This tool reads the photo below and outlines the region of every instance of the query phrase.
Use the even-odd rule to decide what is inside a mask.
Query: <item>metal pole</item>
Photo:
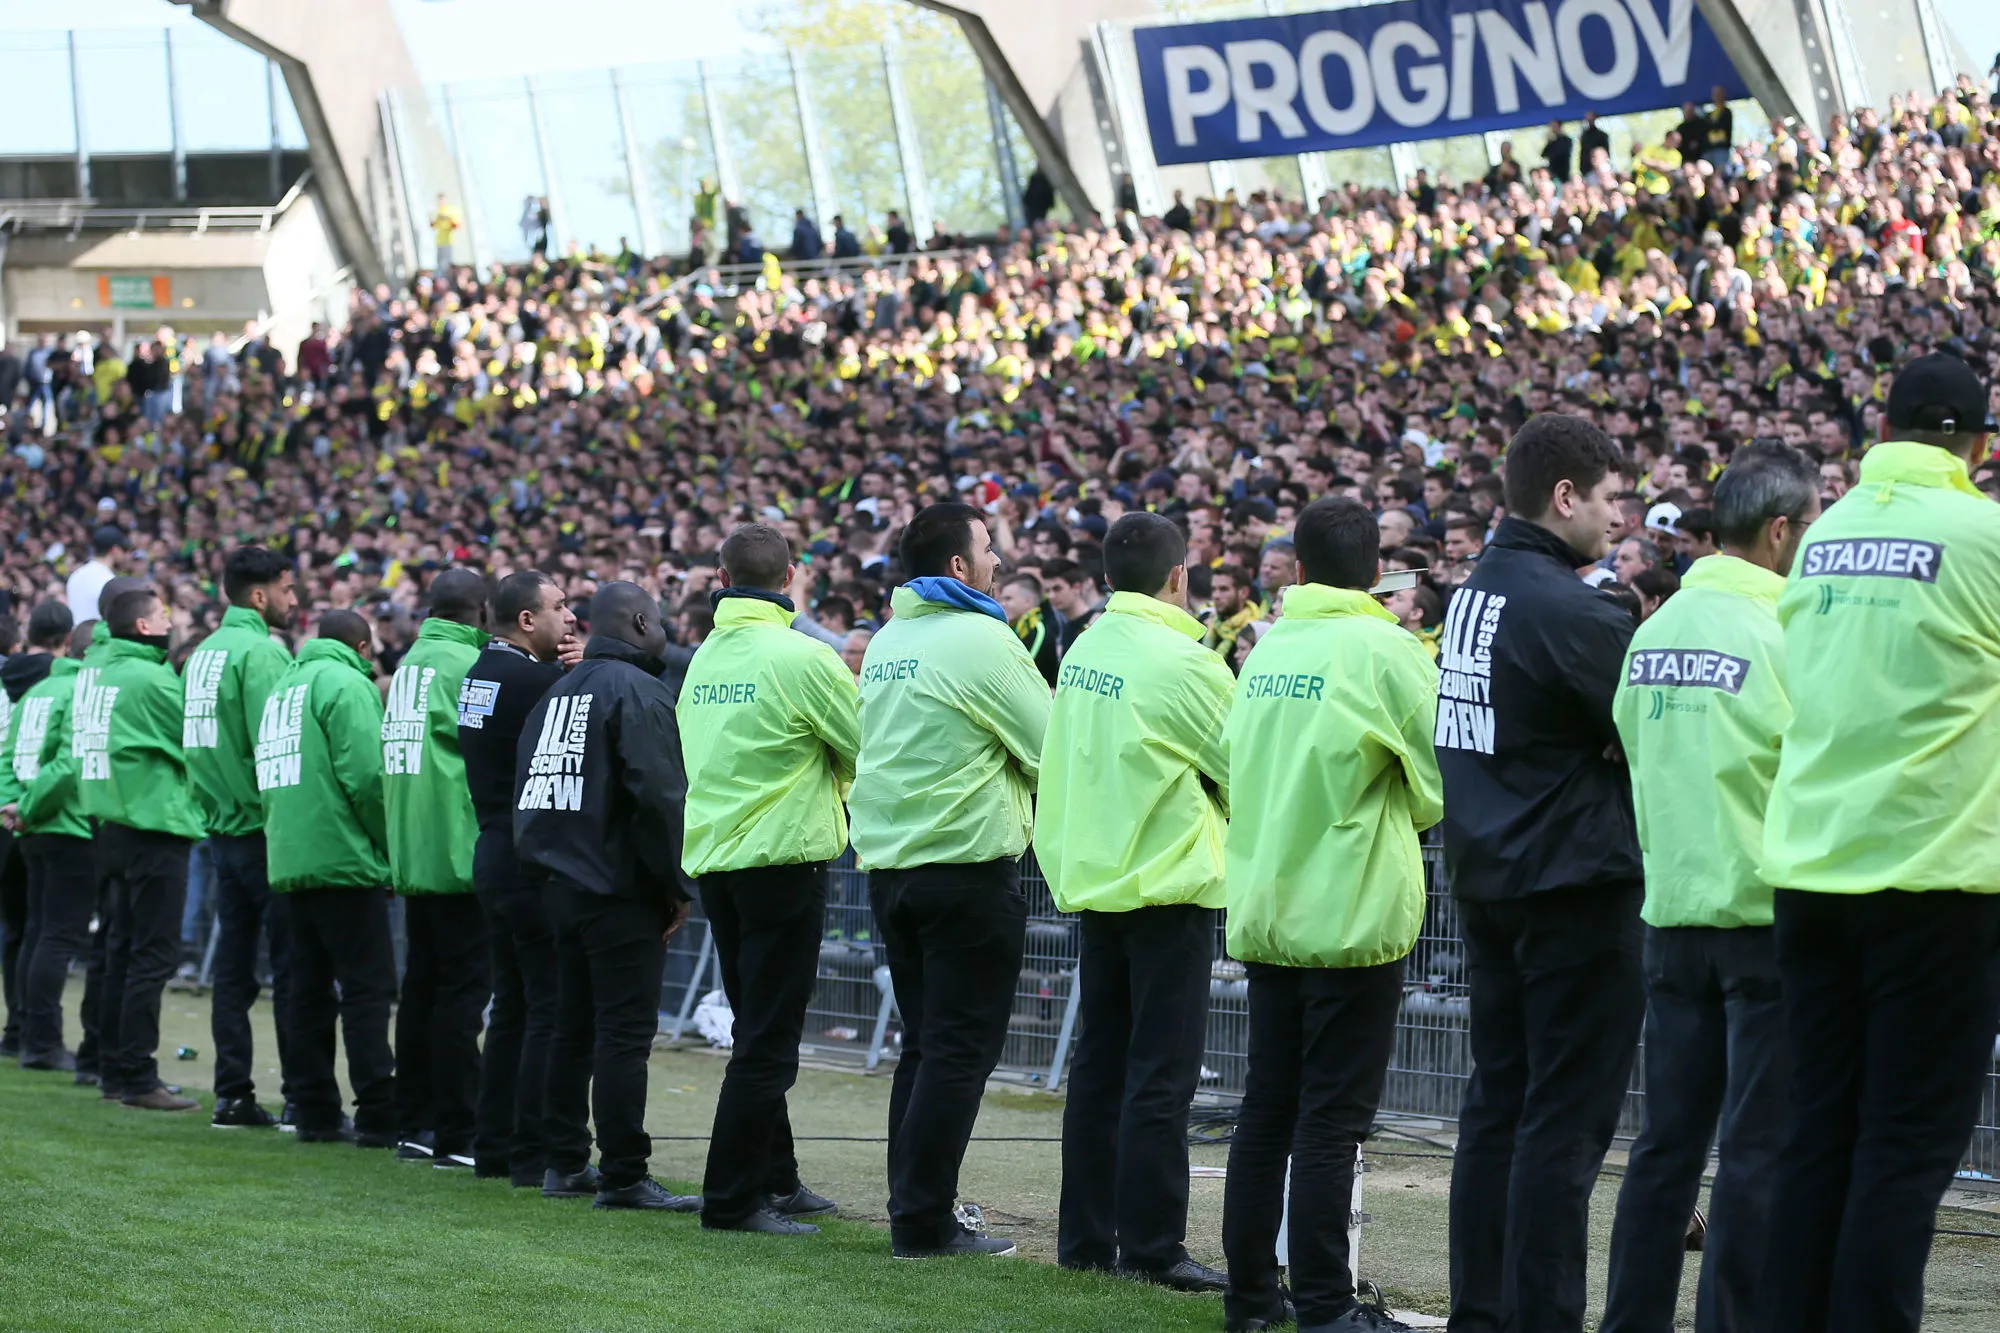
[[[650,257],[660,252],[652,201],[626,94],[617,69],[612,68],[610,77],[633,204],[641,254]]]
[[[1828,44],[1840,99],[1838,110],[1847,111],[1872,103],[1865,67],[1860,58],[1846,4],[1838,0],[1817,0],[1817,6],[1828,37]],[[1821,128],[1823,133],[1827,127],[1824,123]]]
[[[281,139],[278,105],[278,83],[280,76],[276,63],[267,59],[267,113],[269,137],[268,146],[268,170],[270,195],[274,201],[282,197],[285,187],[283,178]]]
[[[1956,75],[1949,46],[1936,7],[1935,0],[1914,0],[1933,90],[1940,91],[1954,85]]]
[[[1395,188],[1399,191],[1405,190],[1418,167],[1416,144],[1407,142],[1399,142],[1388,145]]]
[[[72,96],[72,107],[75,141],[75,161],[77,180],[77,196],[88,200],[92,195],[85,117],[83,112],[79,54],[76,31],[72,30],[67,35],[68,58]]]
[[[1325,157],[1320,151],[1296,154],[1296,161],[1300,176],[1302,193],[1308,212],[1316,212],[1322,195],[1327,191],[1330,185],[1330,179],[1325,167]]]
[[[172,193],[175,201],[183,201],[187,198],[186,183],[186,157],[182,134],[179,88],[173,50],[173,29],[163,29],[165,68],[167,83],[170,136],[172,161]]]
[[[423,267],[419,246],[422,230],[417,212],[420,196],[409,170],[408,159],[402,150],[402,137],[394,95],[391,90],[385,89],[378,96],[378,105],[388,162],[392,198],[400,214],[399,236],[408,260],[409,273]]]
[[[1059,1090],[1066,1067],[1075,1031],[1080,1005],[1080,978],[1081,968],[1080,963],[1070,976],[1070,987],[1054,1053],[1047,1077],[1047,1089],[1052,1092]]]
[[[788,47],[786,53],[791,75],[811,197],[811,216],[821,229],[827,228],[831,217],[841,210],[823,149],[807,74],[796,50]]]
[[[546,200],[550,216],[549,227],[552,234],[547,238],[548,248],[554,254],[561,254],[561,238],[569,233],[570,227],[560,188],[552,168],[552,156],[549,149],[548,138],[539,103],[536,97],[533,76],[524,76],[523,81],[542,184],[542,195]]]
[[[475,270],[483,269],[488,261],[482,246],[484,231],[473,187],[474,181],[470,160],[460,128],[456,105],[449,83],[440,88],[462,201],[467,250]]]
[[[882,48],[885,76],[889,94],[892,120],[903,174],[910,229],[918,247],[922,246],[933,230],[934,221],[922,154],[902,77],[900,50],[893,44],[885,43]]]
[[[704,935],[692,973],[685,989],[677,1015],[668,1030],[670,1041],[679,1041],[698,1000],[714,953],[712,929],[705,924]]]
[[[740,202],[740,191],[721,106],[714,92],[710,62],[703,60],[697,62],[698,79],[716,167],[716,184],[722,196],[725,210],[730,202]]]
[[[1007,131],[1005,108],[997,87],[982,71],[982,80],[985,88],[989,120],[1003,193],[1006,219],[1010,228],[1019,229],[1025,225],[1025,213],[1017,162],[1014,156],[1011,138]]]

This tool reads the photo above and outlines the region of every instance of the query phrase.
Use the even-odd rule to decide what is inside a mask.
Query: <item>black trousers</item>
[[[26,866],[19,839],[12,833],[0,831],[0,999],[4,999],[6,1014],[4,1026],[0,1026],[0,1044],[10,1049],[20,1049],[23,1003],[20,988],[31,920]]]
[[[102,863],[94,835],[89,847],[91,873],[94,881],[93,912],[95,922],[84,954],[85,983],[79,1011],[79,1021],[83,1035],[76,1052],[79,1074],[101,1074],[104,1042],[103,1021],[103,998],[112,900],[111,882]]]
[[[1249,1062],[1244,1096],[1229,1156],[1222,1237],[1231,1279],[1225,1307],[1233,1318],[1265,1317],[1281,1304],[1276,1244],[1284,1214],[1287,1158],[1291,1172],[1289,1246],[1291,1286],[1301,1326],[1330,1323],[1357,1305],[1348,1236],[1354,1173],[1359,1147],[1370,1135],[1393,1051],[1403,968],[1401,961],[1350,969],[1293,968],[1249,963]]]
[[[1776,1333],[1914,1333],[1921,1323],[1924,1277],[1938,1204],[1963,1158],[1976,1120],[2000,1012],[2000,896],[1952,892],[1838,894],[1777,891],[1775,937],[1783,985],[1791,1100],[1772,1204],[1763,1327]]]
[[[1750,1333],[1757,1319],[1776,1159],[1782,1135],[1787,1081],[1781,989],[1771,928],[1648,928],[1644,948],[1648,997],[1645,1024],[1645,1124],[1633,1148],[1616,1209],[1606,1310],[1599,1333],[1672,1333],[1689,1221],[1713,1140],[1720,1154],[1707,1219],[1695,1324],[1698,1333]]]
[[[481,835],[475,849],[474,877],[486,921],[493,1000],[483,1047],[473,1152],[481,1168],[537,1174],[546,1168],[545,1117],[547,1076],[558,1007],[558,969],[555,939],[541,887],[522,879],[513,853],[511,831]]]
[[[875,871],[870,876],[871,899],[903,1023],[903,1044],[891,1091],[887,1155],[892,1230],[896,1243],[921,1247],[943,1243],[953,1234],[958,1177],[986,1083],[1002,1053],[1022,963],[1027,909],[1017,859]]]
[[[32,931],[20,963],[21,1045],[23,1060],[47,1060],[64,1051],[62,1001],[69,965],[85,949],[95,900],[95,871],[90,840],[54,834],[39,834],[23,837],[19,843],[28,871],[28,917]]]
[[[767,1194],[789,1195],[801,1185],[785,1098],[797,1077],[800,1038],[816,978],[825,916],[827,876],[823,863],[747,869],[704,876],[699,889],[733,1014],[731,1055],[718,1100],[704,1178],[704,1220],[713,1225],[733,1224],[750,1215]]]
[[[124,1096],[143,1095],[161,1086],[156,1060],[162,991],[181,961],[181,918],[185,900],[190,839],[105,821],[99,827],[94,847],[100,877],[110,866],[110,922],[100,1014],[100,1062],[103,1085]]]
[[[664,900],[615,897],[552,884],[546,898],[556,935],[559,989],[556,1032],[549,1059],[546,1114],[549,1167],[568,1174],[580,1171],[589,1160],[592,1111],[600,1150],[600,1169],[607,1187],[623,1188],[645,1177],[651,1142],[645,1128],[647,1063],[657,1031],[666,931],[672,913]]]
[[[214,909],[219,926],[214,963],[211,1030],[215,1053],[215,1093],[218,1098],[254,1098],[253,1043],[250,1013],[261,989],[256,972],[259,944],[269,925],[272,895],[268,882],[265,837],[259,833],[245,836],[210,835],[209,844],[214,873]],[[281,1071],[290,1071],[286,1048],[288,1028],[283,1012],[289,999],[290,968],[282,931],[269,928],[273,1013]]]
[[[1080,914],[1078,1031],[1066,1087],[1058,1245],[1059,1262],[1068,1267],[1166,1269],[1183,1260],[1189,1185],[1186,1127],[1204,1050],[1217,912],[1195,905],[1178,905]]]
[[[480,1076],[479,1040],[485,1008],[492,994],[486,923],[481,905],[474,894],[420,894],[403,896],[407,956],[394,1029],[398,1060],[395,1098],[398,1133],[405,1137],[432,1130],[437,1156],[472,1152]]]
[[[1537,894],[1512,902],[1458,904],[1470,985],[1470,1044],[1475,1066],[1462,1112],[1452,1175],[1449,1223],[1452,1329],[1457,1333],[1579,1333],[1583,1323],[1589,1199],[1624,1103],[1644,1012],[1639,886]]]
[[[354,1127],[363,1134],[386,1135],[392,1131],[395,1060],[389,1044],[389,1014],[396,995],[395,962],[385,889],[326,888],[294,890],[273,895],[273,912],[285,939],[292,975],[290,993],[282,1017],[292,1027],[285,1046],[291,1060],[290,1087],[299,1127],[315,1130],[337,1128],[342,1118],[341,1092],[335,1074],[335,1027],[337,1019],[347,1055],[349,1082],[355,1098]]]

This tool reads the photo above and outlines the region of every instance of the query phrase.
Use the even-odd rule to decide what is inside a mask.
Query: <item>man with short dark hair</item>
[[[1229,1158],[1223,1229],[1231,1276],[1225,1311],[1230,1328],[1250,1331],[1290,1321],[1275,1254],[1290,1164],[1289,1268],[1299,1326],[1350,1333],[1406,1327],[1358,1301],[1347,1242],[1354,1169],[1385,1086],[1402,992],[1402,966],[1425,917],[1426,877],[1417,835],[1441,816],[1441,786],[1432,744],[1437,672],[1427,652],[1368,591],[1380,577],[1379,526],[1366,505],[1327,497],[1302,510],[1293,533],[1299,572],[1277,623],[1259,639],[1237,684],[1223,738],[1233,812],[1226,839],[1229,954],[1248,968],[1250,1030],[1245,1093]]]
[[[14,1049],[23,1069],[74,1071],[76,1060],[62,1040],[61,999],[69,964],[81,949],[94,899],[88,823],[75,809],[74,765],[68,762],[68,714],[78,662],[68,657],[72,620],[65,604],[48,600],[36,606],[28,621],[28,652],[10,655],[0,667],[8,711],[4,741],[0,743],[0,823],[4,823],[26,878],[18,953],[9,963],[9,1026],[18,1033]]]
[[[1252,577],[1242,565],[1226,563],[1215,568],[1211,577],[1211,607],[1204,617],[1206,628],[1202,645],[1223,658],[1226,663],[1233,662],[1238,637],[1263,616],[1263,606],[1254,600]]]
[[[396,1017],[398,1157],[449,1167],[471,1167],[479,1076],[479,1034],[491,991],[485,918],[473,891],[472,863],[477,827],[459,746],[458,703],[461,685],[488,636],[487,586],[483,575],[458,567],[441,572],[431,586],[431,611],[391,680],[382,727],[387,836],[393,885],[405,904],[406,960]]]
[[[680,870],[686,785],[672,697],[659,679],[666,639],[658,606],[644,590],[626,581],[602,584],[590,605],[591,636],[580,663],[549,688],[523,724],[517,759],[513,832],[522,868],[545,882],[559,959],[559,1013],[547,1087],[548,1197],[594,1197],[597,1208],[687,1213],[700,1209],[700,1197],[669,1194],[645,1173],[651,1145],[645,1126],[647,1062],[655,1036],[666,941],[685,921],[691,896]],[[588,1168],[593,1119],[600,1148],[600,1170]]]
[[[1668,1333],[1673,1324],[1688,1227],[1713,1141],[1720,1153],[1707,1214],[1695,1319],[1704,1331],[1746,1333],[1755,1327],[1785,1095],[1781,990],[1772,934],[1772,889],[1758,873],[1767,803],[1791,709],[1777,605],[1800,542],[1819,513],[1818,477],[1803,455],[1780,443],[1740,446],[1716,487],[1716,524],[1723,530],[1723,551],[1693,564],[1679,592],[1636,631],[1614,708],[1630,770],[1646,877],[1645,1125],[1631,1152],[1614,1225],[1603,1333]]]
[[[77,1048],[76,1083],[80,1086],[101,1086],[101,1058],[109,1032],[104,1024],[107,948],[116,905],[123,895],[116,891],[124,867],[112,854],[111,843],[96,836],[93,829],[91,851],[96,923],[84,956],[85,985],[78,1013],[83,1036]],[[89,690],[108,658],[112,641],[108,623],[99,619],[76,621],[71,638],[71,655],[81,663],[73,687],[69,722],[72,775],[81,764],[78,731]],[[99,601],[106,606],[122,592],[151,587],[145,580],[120,575],[103,587]],[[78,813],[83,814],[80,785],[75,793]],[[93,822],[84,814],[86,827]]]
[[[904,1042],[890,1103],[888,1152],[892,1249],[903,1258],[1014,1253],[1015,1243],[969,1230],[955,1213],[958,1176],[985,1084],[1001,1054],[1022,958],[1027,912],[1018,859],[1028,845],[1050,692],[992,596],[999,561],[981,512],[961,503],[940,503],[919,510],[901,537],[899,557],[908,582],[892,594],[893,619],[870,641],[860,682],[862,741],[850,801],[852,846],[870,877],[870,893],[904,1023]]]
[[[298,1142],[352,1142],[363,1148],[386,1148],[394,1144],[394,1062],[388,1039],[390,1005],[395,997],[395,967],[385,887],[389,876],[380,738],[382,705],[373,677],[373,634],[367,620],[350,610],[332,610],[320,618],[318,630],[267,696],[258,724],[254,770],[264,808],[269,877],[292,948],[293,981],[281,1020],[288,1025]],[[339,1021],[355,1103],[353,1125],[345,1125],[333,1059],[336,1016]]]
[[[846,848],[848,829],[841,791],[852,782],[859,743],[858,695],[852,675],[829,646],[788,630],[796,607],[782,591],[798,573],[784,535],[765,524],[738,527],[720,547],[722,587],[711,593],[716,626],[690,662],[677,705],[688,784],[683,870],[698,883],[734,1021],[731,1055],[717,1104],[704,1181],[703,1227],[797,1236],[817,1231],[803,1218],[833,1215],[837,1206],[801,1183],[785,1096],[796,1079],[799,1045],[816,976],[825,920],[828,864]]]
[[[529,710],[581,655],[575,617],[558,582],[539,570],[524,570],[501,579],[493,595],[493,635],[466,674],[458,695],[459,742],[478,830],[471,871],[488,932],[492,1006],[482,1053],[473,1145],[475,1176],[508,1179],[517,1188],[541,1188],[547,1185],[545,1130],[546,1082],[558,1002],[555,940],[541,886],[523,873],[515,852],[512,819],[515,769],[520,735]]]
[[[184,903],[189,852],[204,828],[189,787],[183,745],[183,698],[180,683],[166,661],[173,621],[157,591],[144,585],[117,593],[107,602],[105,622],[110,636],[100,662],[79,675],[72,734],[83,812],[97,821],[98,865],[114,871],[100,1021],[102,1095],[140,1109],[181,1111],[197,1109],[199,1103],[169,1091],[158,1076],[157,1055],[161,991],[179,959],[179,922]]]
[[[1201,626],[1187,611],[1187,542],[1178,526],[1158,514],[1134,512],[1113,523],[1103,543],[1107,578],[1113,590],[1102,618],[1066,657],[1050,713],[1038,803],[1037,856],[1058,910],[1080,914],[1079,1031],[1065,1105],[1058,1259],[1069,1268],[1116,1270],[1183,1292],[1222,1290],[1226,1276],[1192,1259],[1184,1246],[1188,1200],[1187,1117],[1201,1068],[1217,910],[1222,901],[1226,771],[1219,741],[1234,681],[1223,662],[1200,644]]]
[[[1467,952],[1473,1073],[1461,1115],[1450,1202],[1452,1318],[1455,1329],[1582,1329],[1589,1197],[1623,1104],[1643,1010],[1638,911],[1644,882],[1626,773],[1611,708],[1634,625],[1631,617],[1575,574],[1605,554],[1623,482],[1617,445],[1582,417],[1543,413],[1524,424],[1505,454],[1506,518],[1448,609],[1440,653],[1440,689],[1435,738],[1445,791],[1444,852]]]
[[[1903,367],[1888,392],[1886,439],[1863,455],[1858,483],[1812,527],[1778,606],[1794,704],[1767,813],[1760,875],[1771,885],[1791,1084],[1789,1119],[1772,1201],[1763,1328],[1914,1333],[1922,1321],[1924,1270],[1937,1207],[1960,1165],[1987,1087],[2000,1004],[2000,841],[1989,813],[2000,795],[2000,632],[1992,590],[2000,580],[2000,510],[1970,482],[1968,462],[1986,457],[1997,432],[1986,383],[1962,359],[1934,352]]]
[[[191,788],[204,818],[213,866],[217,933],[211,1015],[215,1060],[213,1126],[266,1128],[279,1122],[255,1100],[250,1012],[259,992],[256,965],[271,906],[263,825],[264,811],[257,787],[254,747],[266,697],[291,664],[291,654],[272,635],[292,624],[297,602],[290,559],[261,547],[248,545],[231,551],[224,565],[223,590],[230,603],[217,630],[202,640],[183,667],[183,741]],[[269,932],[274,1015],[281,1073],[290,1067],[286,1056],[289,973],[285,931],[274,924]]]

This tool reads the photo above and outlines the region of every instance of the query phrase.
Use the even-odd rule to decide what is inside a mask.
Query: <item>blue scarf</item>
[[[946,605],[991,616],[1004,624],[1008,621],[1004,610],[996,600],[971,588],[960,580],[947,576],[924,576],[908,580],[905,586],[927,602]]]

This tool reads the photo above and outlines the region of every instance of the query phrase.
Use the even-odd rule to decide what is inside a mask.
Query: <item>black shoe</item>
[[[60,1049],[52,1054],[35,1057],[22,1057],[20,1067],[25,1070],[48,1072],[76,1072],[76,1062],[73,1053],[65,1049]]]
[[[1227,1274],[1188,1258],[1184,1258],[1168,1268],[1158,1269],[1120,1265],[1115,1271],[1121,1276],[1135,1279],[1184,1293],[1209,1293],[1226,1291],[1228,1284]]]
[[[498,1179],[509,1178],[512,1173],[506,1162],[497,1162],[490,1159],[482,1159],[475,1156],[473,1167],[473,1176],[477,1179]],[[541,1172],[537,1171],[534,1175],[534,1183],[539,1186],[541,1179]]]
[[[435,1156],[435,1139],[433,1131],[422,1131],[416,1134],[403,1136],[397,1140],[395,1157],[399,1160],[408,1161],[429,1161]]]
[[[701,1198],[697,1195],[675,1195],[649,1177],[645,1177],[630,1186],[600,1188],[594,1200],[594,1208],[697,1213],[701,1209]]]
[[[101,1080],[97,1071],[79,1068],[73,1080],[76,1086],[85,1087],[94,1087],[99,1086]]]
[[[809,1188],[802,1185],[792,1193],[784,1196],[768,1195],[764,1198],[764,1206],[780,1216],[795,1219],[801,1218],[835,1216],[839,1210],[837,1203],[818,1194]]]
[[[0,1040],[0,1059],[18,1059],[21,1054],[21,1048],[17,1040]]]
[[[296,1141],[303,1144],[334,1143],[354,1143],[359,1138],[350,1121],[344,1120],[339,1125],[317,1127],[299,1126],[295,1132]]]
[[[545,1178],[545,1170],[531,1168],[509,1170],[507,1177],[511,1187],[522,1189],[532,1188],[538,1189],[543,1186]]]
[[[1393,1317],[1386,1308],[1378,1305],[1359,1305],[1331,1322],[1309,1326],[1300,1325],[1297,1333],[1412,1333],[1412,1326]]]
[[[432,1164],[435,1170],[464,1170],[473,1168],[475,1164],[474,1158],[468,1154],[452,1153],[435,1154]]]
[[[900,1242],[892,1242],[893,1257],[897,1259],[928,1259],[961,1256],[986,1256],[1001,1257],[1014,1255],[1018,1248],[1013,1241],[972,1230],[954,1222],[954,1234],[940,1244],[925,1246],[910,1245]]]
[[[1280,1295],[1278,1306],[1255,1315],[1237,1316],[1226,1315],[1225,1333],[1259,1333],[1293,1325],[1296,1320],[1295,1308],[1287,1295]]]
[[[278,1118],[277,1127],[281,1132],[291,1133],[297,1131],[297,1110],[296,1105],[293,1101],[287,1100],[283,1102],[281,1113]]]
[[[598,1169],[587,1164],[577,1173],[565,1173],[549,1167],[543,1175],[542,1190],[544,1198],[594,1198],[602,1187],[602,1178]]]
[[[220,1129],[253,1128],[276,1128],[278,1121],[252,1098],[236,1099],[219,1099],[215,1102],[211,1122],[212,1127]]]
[[[366,1149],[385,1150],[398,1146],[398,1136],[391,1132],[363,1132],[357,1131],[352,1138],[357,1147]]]
[[[748,1216],[734,1223],[712,1224],[704,1217],[703,1226],[705,1230],[741,1232],[777,1236],[802,1236],[819,1234],[819,1228],[784,1215],[767,1206],[758,1208]]]

